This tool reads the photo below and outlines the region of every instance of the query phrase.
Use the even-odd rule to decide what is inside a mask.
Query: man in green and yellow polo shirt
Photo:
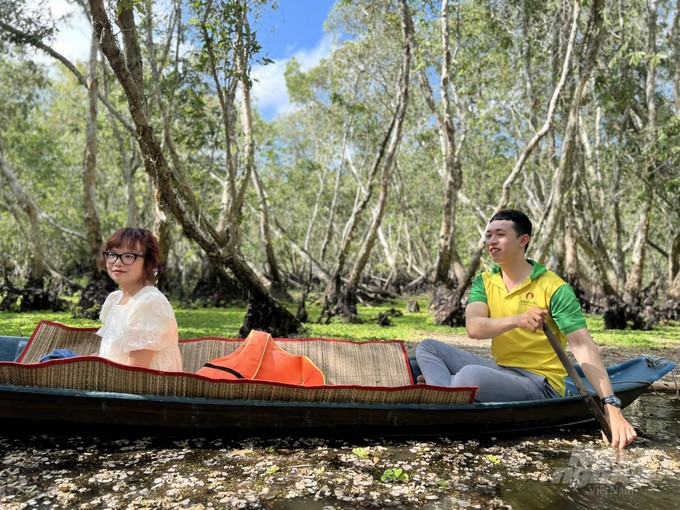
[[[576,359],[603,402],[606,416],[612,428],[612,446],[622,448],[636,439],[636,432],[621,413],[620,400],[615,397],[598,349],[589,332],[579,303],[572,288],[554,273],[538,263],[524,257],[533,231],[531,221],[523,212],[503,209],[492,217],[486,230],[485,244],[494,262],[493,270],[479,274],[472,283],[466,309],[466,327],[468,335],[475,339],[492,339],[493,361],[436,340],[426,339],[416,348],[416,356],[426,383],[440,386],[478,386],[477,400],[482,402],[515,401],[564,397],[566,372],[542,330],[544,321],[555,331],[564,348],[568,342]]]

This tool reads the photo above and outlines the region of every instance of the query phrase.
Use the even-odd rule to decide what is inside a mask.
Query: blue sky
[[[256,27],[258,39],[264,50],[269,52],[269,58],[286,58],[301,50],[308,50],[317,46],[324,35],[323,25],[336,0],[278,0],[278,10],[269,12],[260,19]]]
[[[336,0],[280,0],[278,9],[263,16],[256,27],[258,40],[262,47],[262,55],[272,59],[274,63],[263,67],[259,66],[255,67],[252,74],[254,81],[253,93],[259,109],[265,119],[269,119],[278,114],[291,110],[285,86],[284,71],[289,58],[295,57],[301,64],[303,70],[311,68],[330,53],[332,40],[324,31],[323,26],[333,5]]]
[[[253,97],[257,107],[266,120],[291,109],[285,86],[284,73],[287,61],[294,56],[301,64],[303,70],[313,67],[331,52],[331,38],[324,33],[323,26],[333,5],[336,0],[278,0],[278,9],[265,14],[254,28],[257,32],[258,39],[263,49],[262,54],[275,62],[266,66],[254,66],[252,76],[254,80]],[[54,49],[72,60],[84,60],[88,57],[90,28],[80,9],[65,0],[52,0],[49,5],[55,17],[67,16],[62,24],[59,36],[53,45]]]

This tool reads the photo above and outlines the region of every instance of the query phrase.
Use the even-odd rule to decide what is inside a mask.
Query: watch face
[[[608,396],[603,399],[603,404],[609,404],[614,406],[620,408],[622,407],[622,403],[620,399],[614,395],[610,395],[612,396]]]

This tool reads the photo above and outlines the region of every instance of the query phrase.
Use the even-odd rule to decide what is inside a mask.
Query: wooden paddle
[[[543,330],[551,345],[577,389],[579,393],[583,398],[607,439],[610,444],[612,440],[612,435],[610,426],[605,417],[602,410],[591,394],[586,388],[583,382],[557,338],[546,323],[543,323]]]

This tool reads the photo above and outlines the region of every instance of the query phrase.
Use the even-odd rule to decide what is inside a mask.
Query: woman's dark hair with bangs
[[[505,220],[513,223],[513,227],[518,237],[527,234],[530,238],[532,235],[532,223],[526,214],[520,211],[511,209],[505,209],[494,214],[489,221],[489,223],[494,221]],[[525,253],[529,244],[529,243],[525,247]]]
[[[113,233],[106,242],[105,247],[105,251],[115,248],[120,249],[122,248],[143,254],[144,266],[144,280],[149,282],[155,284],[157,280],[157,272],[160,261],[160,249],[158,241],[150,231],[142,228],[122,228]]]

